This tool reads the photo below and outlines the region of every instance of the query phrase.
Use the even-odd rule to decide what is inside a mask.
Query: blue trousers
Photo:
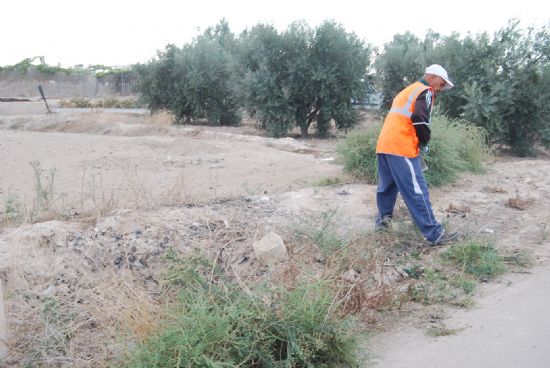
[[[378,214],[376,220],[379,223],[386,218],[392,218],[398,192],[400,193],[416,225],[428,241],[433,242],[437,241],[443,234],[444,230],[443,226],[436,221],[431,206],[427,184],[421,169],[420,157],[410,158],[387,154],[378,154],[378,179],[377,198]]]

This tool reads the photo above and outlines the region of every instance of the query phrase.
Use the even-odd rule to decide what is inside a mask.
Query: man
[[[376,149],[378,161],[378,179],[377,200],[378,212],[375,228],[379,230],[389,228],[398,192],[400,193],[406,204],[415,223],[424,236],[431,244],[435,245],[453,241],[458,238],[459,234],[446,232],[444,227],[437,222],[433,214],[426,182],[422,170],[422,159],[419,153],[421,149],[427,153],[430,136],[430,123],[431,113],[436,93],[454,87],[448,76],[447,72],[441,65],[435,64],[427,67],[423,78],[404,89],[395,97],[380,134]]]

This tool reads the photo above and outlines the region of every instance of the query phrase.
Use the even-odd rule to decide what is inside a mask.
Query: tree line
[[[550,40],[548,27],[522,29],[517,21],[512,21],[492,35],[485,33],[462,36],[457,33],[442,35],[429,30],[423,39],[410,33],[397,34],[379,50],[333,21],[325,21],[313,29],[304,22],[295,22],[282,32],[270,25],[259,24],[235,36],[224,19],[181,47],[169,44],[149,62],[134,66],[139,78],[137,90],[150,109],[167,109],[173,112],[180,123],[206,119],[211,124],[225,125],[238,124],[244,111],[272,136],[283,136],[297,126],[304,137],[312,132],[325,137],[333,121],[337,129],[349,129],[358,123],[359,114],[353,103],[382,95],[382,109],[387,109],[396,93],[410,83],[420,78],[426,65],[436,63],[444,65],[455,83],[456,88],[437,96],[440,112],[451,118],[461,118],[485,129],[492,143],[508,146],[518,155],[530,155],[537,144],[550,146],[550,122],[548,116],[550,89]]]

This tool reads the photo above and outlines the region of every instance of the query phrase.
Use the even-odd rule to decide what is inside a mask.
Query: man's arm
[[[419,146],[423,147],[427,146],[431,136],[430,126],[432,102],[432,91],[428,89],[420,94],[416,100],[413,113],[411,117],[414,128],[415,127],[417,136],[419,141]]]

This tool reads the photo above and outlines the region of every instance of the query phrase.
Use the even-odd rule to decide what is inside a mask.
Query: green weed
[[[443,258],[450,261],[460,268],[462,272],[474,276],[480,280],[485,280],[505,272],[506,268],[503,257],[490,245],[482,245],[473,240],[468,243],[453,245],[442,254]]]
[[[19,222],[23,220],[24,216],[24,206],[16,195],[10,195],[4,199],[4,214],[8,221],[15,222]]]
[[[460,296],[457,290],[451,286],[446,274],[440,271],[435,270],[431,268],[427,268],[423,275],[423,279],[415,284],[412,288],[411,298],[413,301],[427,305],[450,302],[455,300]]]
[[[39,161],[31,161],[29,163],[33,169],[35,188],[35,211],[44,210],[48,210],[52,203],[54,195],[54,181],[56,172],[56,168],[51,168],[48,173],[42,178],[43,171],[41,165]]]
[[[426,333],[428,336],[435,337],[448,336],[457,334],[459,332],[464,330],[464,328],[452,329],[441,327],[431,327],[427,329]]]
[[[431,148],[425,158],[429,169],[425,172],[426,180],[430,185],[439,186],[453,182],[459,173],[465,171],[477,172],[478,173],[483,171],[483,163],[490,157],[490,151],[486,143],[486,135],[483,129],[474,126],[465,121],[449,119],[444,115],[435,113],[432,119],[431,128],[432,134],[429,146]]]
[[[326,178],[324,178],[320,179],[316,185],[317,186],[330,186],[334,185],[339,184],[341,183],[341,179],[337,177],[331,177],[333,178],[328,177]]]
[[[169,307],[170,311],[159,332],[141,344],[129,354],[127,366],[132,367],[318,367],[351,366],[355,364],[356,339],[350,332],[347,322],[336,317],[334,305],[335,296],[328,285],[318,282],[298,285],[292,290],[281,289],[260,290],[253,294],[223,279],[207,279],[202,268],[207,266],[198,255],[188,261],[171,254],[173,266],[169,271],[172,287],[177,286],[180,290],[178,300]],[[180,270],[182,276],[176,276]]]
[[[346,240],[343,239],[336,234],[334,230],[334,225],[333,218],[336,212],[334,211],[323,213],[321,217],[321,225],[319,229],[315,230],[311,236],[311,238],[317,246],[325,255],[329,255],[335,251],[341,248],[346,244]]]
[[[453,286],[455,286],[463,290],[465,294],[469,295],[473,293],[478,283],[478,280],[469,276],[464,275],[460,275],[452,282]]]

